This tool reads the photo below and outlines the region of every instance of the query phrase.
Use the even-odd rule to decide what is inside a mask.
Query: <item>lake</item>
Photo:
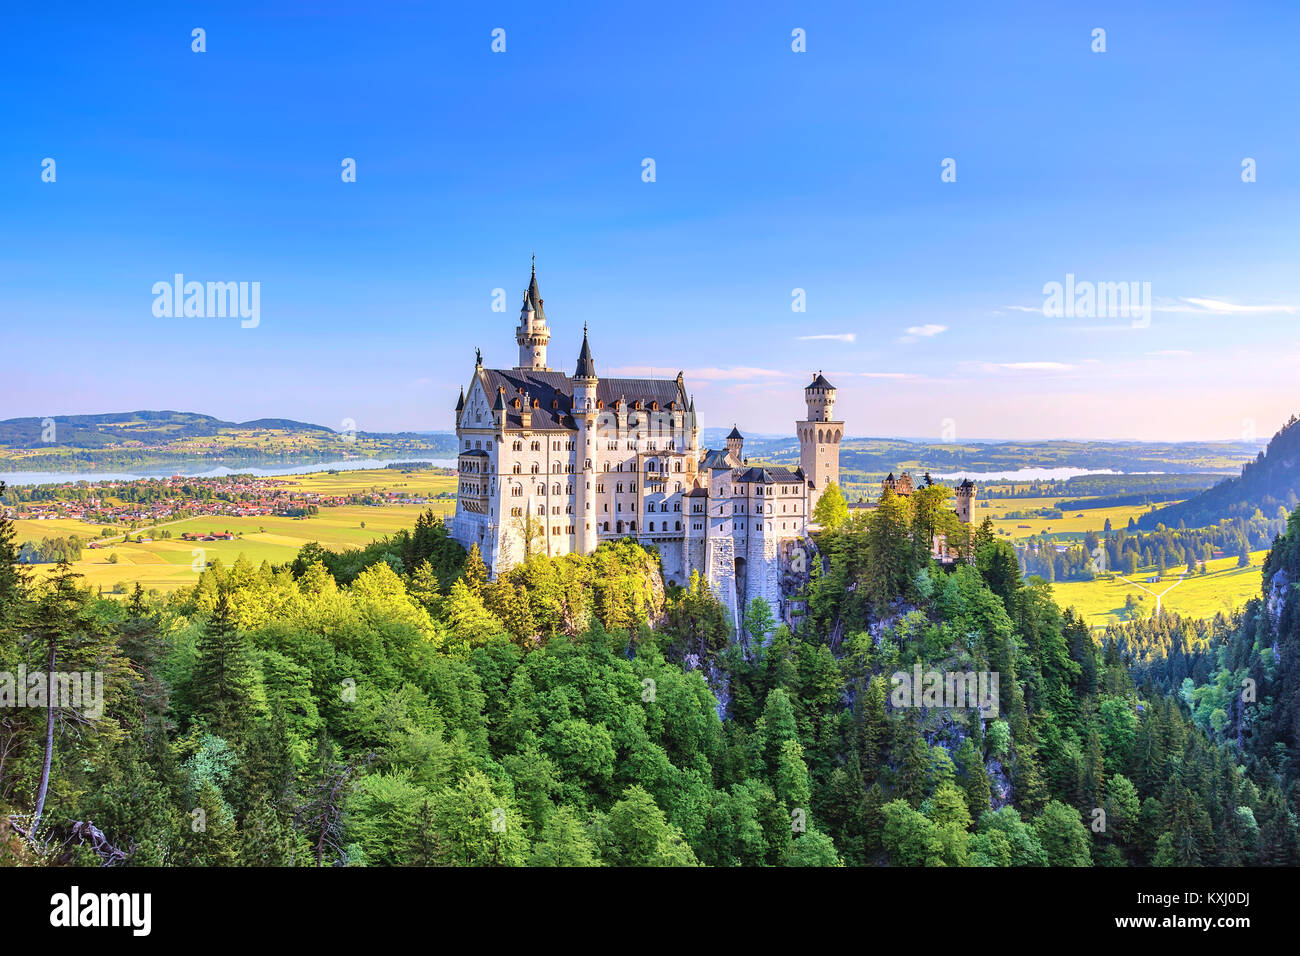
[[[940,480],[959,480],[965,478],[976,480],[1013,480],[1034,481],[1067,480],[1075,477],[1096,475],[1145,474],[1165,474],[1165,472],[1124,472],[1111,469],[1089,469],[1069,467],[1058,467],[1054,468],[1024,468],[1012,470],[982,472],[964,471],[945,473],[931,473],[931,477]]]
[[[423,462],[439,467],[454,468],[458,465],[456,459],[438,459],[409,456],[387,459],[352,459],[332,461],[316,461],[270,467],[246,466],[205,468],[200,462],[175,462],[127,472],[94,471],[86,472],[0,472],[0,481],[14,486],[73,482],[126,481],[148,478],[170,477],[176,475],[199,478],[222,477],[237,474],[250,474],[257,477],[278,477],[334,470],[345,471],[384,468],[392,462]]]

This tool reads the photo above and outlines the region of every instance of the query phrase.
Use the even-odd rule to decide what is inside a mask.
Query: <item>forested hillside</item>
[[[1300,504],[1300,422],[1293,416],[1271,440],[1266,449],[1258,454],[1256,460],[1245,465],[1239,477],[1231,478],[1181,503],[1158,509],[1142,517],[1139,525],[1150,530],[1160,524],[1172,527],[1195,527],[1213,524],[1224,518],[1249,518],[1257,511],[1270,518],[1281,508],[1290,513]]]
[[[431,514],[411,531],[350,553],[308,546],[290,566],[214,565],[169,599],[103,600],[81,589],[66,566],[38,587],[12,563],[12,529],[0,525],[0,670],[67,668],[104,674],[103,716],[19,707],[0,712],[0,862],[193,865],[1228,865],[1295,862],[1295,819],[1275,771],[1261,761],[1243,772],[1219,729],[1202,727],[1179,696],[1135,683],[1120,641],[1098,645],[1081,621],[1054,605],[1049,584],[1022,581],[1013,548],[982,534],[963,549],[973,558],[945,569],[929,559],[929,533],[955,527],[940,487],[902,499],[887,493],[874,513],[856,513],[815,542],[793,627],[774,621],[765,603],[752,605],[734,634],[721,605],[697,578],[685,588],[664,588],[655,553],[626,540],[585,557],[532,557],[490,582],[476,551],[466,555]],[[920,670],[998,675],[990,712],[898,700],[891,675]],[[1279,604],[1278,626],[1296,640],[1295,602]],[[1273,574],[1300,561],[1294,547],[1269,568]]]
[[[1143,686],[1177,695],[1197,726],[1210,739],[1227,748],[1237,762],[1265,787],[1265,796],[1274,806],[1296,806],[1300,785],[1300,666],[1300,510],[1291,515],[1287,532],[1274,545],[1263,568],[1261,593],[1230,620],[1221,616],[1201,623],[1170,615],[1108,631],[1134,663],[1134,673]],[[1295,853],[1294,830],[1279,826],[1266,837],[1285,854]]]

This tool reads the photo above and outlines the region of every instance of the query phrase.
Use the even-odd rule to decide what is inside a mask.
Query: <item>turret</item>
[[[573,378],[574,394],[572,415],[578,432],[578,459],[581,475],[580,491],[582,504],[578,527],[581,543],[581,553],[590,554],[597,548],[596,512],[596,499],[594,487],[594,464],[597,435],[597,398],[598,378],[587,335],[587,329],[584,323],[584,336]]]
[[[807,420],[817,422],[832,422],[836,393],[836,389],[819,371],[812,382],[805,389],[805,398],[807,409]]]
[[[507,412],[507,408],[504,387],[499,386],[496,400],[493,406],[494,423],[498,430],[504,426]]]
[[[839,483],[839,444],[843,434],[844,423],[833,419],[836,389],[819,371],[804,391],[808,418],[795,423],[801,449],[801,467],[809,483],[809,511],[826,488],[832,482]]]
[[[726,444],[728,456],[738,467],[743,461],[743,435],[738,431],[738,427],[733,425],[733,429],[726,439]]]
[[[550,371],[546,363],[546,351],[550,336],[536,278],[534,261],[530,284],[524,295],[516,337],[519,348],[519,364],[516,368],[540,371]]]
[[[976,487],[974,482],[967,477],[957,486],[955,494],[955,512],[959,520],[967,524],[972,523],[974,505],[976,497]]]

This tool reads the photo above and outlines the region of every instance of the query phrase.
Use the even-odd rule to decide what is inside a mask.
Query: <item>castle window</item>
[[[630,522],[630,531],[635,532],[636,530],[636,524],[635,520]]]
[[[681,531],[681,522],[677,520],[675,530]]]
[[[649,531],[652,532],[656,529],[655,528],[654,522],[650,522],[649,525]]]
[[[521,467],[520,463],[515,463],[513,466],[513,474],[521,474]]]
[[[598,410],[604,408],[604,404],[603,400],[597,400],[596,406]],[[605,530],[608,531],[608,527],[606,526]]]
[[[522,442],[517,440],[512,443],[512,451],[522,451]]]
[[[533,463],[531,467],[531,474],[538,474],[540,469],[539,463]]]

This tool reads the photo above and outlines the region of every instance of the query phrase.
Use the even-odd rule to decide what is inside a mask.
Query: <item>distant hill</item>
[[[1265,449],[1254,460],[1243,467],[1240,476],[1228,479],[1183,502],[1158,509],[1143,516],[1138,523],[1141,528],[1150,529],[1160,524],[1175,528],[1181,522],[1190,528],[1213,524],[1223,518],[1250,517],[1257,508],[1267,517],[1274,517],[1280,507],[1292,512],[1300,502],[1300,421],[1293,417],[1271,440]]]
[[[141,410],[130,412],[64,416],[54,416],[50,419],[31,417],[0,421],[0,447],[29,448],[50,444],[86,449],[105,448],[128,443],[138,443],[148,446],[170,443],[178,439],[214,437],[228,431],[243,429],[273,430],[324,435],[332,434],[333,430],[323,426],[283,419],[263,419],[242,423],[224,421],[211,416],[190,412]],[[53,442],[46,440],[46,421],[53,422]]]
[[[142,410],[122,413],[19,418],[0,421],[0,471],[38,472],[173,467],[178,463],[207,463],[226,467],[257,466],[357,458],[411,457],[417,454],[439,459],[455,457],[456,437],[449,433],[412,433],[340,432],[325,426],[276,417],[234,423],[194,412]]]

